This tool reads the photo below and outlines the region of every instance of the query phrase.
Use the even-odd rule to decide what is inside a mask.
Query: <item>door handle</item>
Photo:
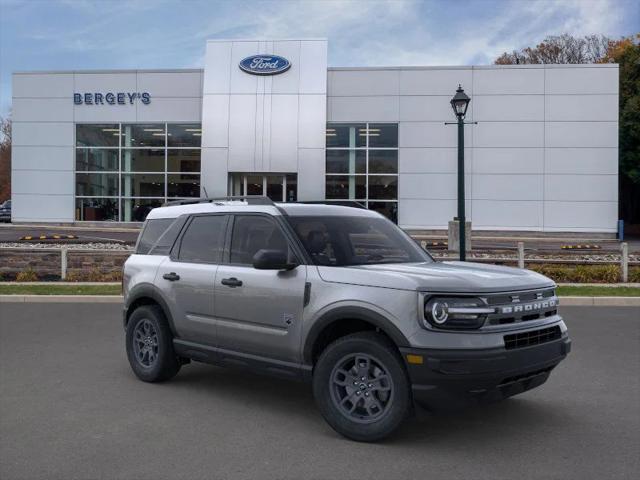
[[[222,279],[221,284],[224,285],[228,286],[232,288],[239,287],[243,285],[243,282],[234,277],[230,277],[232,278],[228,278]]]
[[[165,273],[163,276],[164,279],[171,281],[176,281],[180,279],[180,276],[174,272],[169,272],[171,273]]]

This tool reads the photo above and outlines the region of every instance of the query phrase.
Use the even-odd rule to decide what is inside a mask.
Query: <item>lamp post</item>
[[[454,96],[450,102],[457,119],[458,132],[458,209],[460,261],[466,261],[466,229],[465,206],[465,188],[464,165],[464,120],[470,99],[465,93],[460,84]]]

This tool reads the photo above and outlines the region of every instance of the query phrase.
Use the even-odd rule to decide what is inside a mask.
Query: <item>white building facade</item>
[[[171,200],[201,196],[264,194],[277,201],[356,201],[386,215],[407,229],[443,229],[456,214],[457,130],[449,101],[460,83],[471,99],[465,126],[465,144],[467,215],[476,230],[566,231],[615,233],[618,225],[618,65],[528,65],[508,66],[333,68],[327,66],[327,41],[322,39],[269,41],[247,40],[209,40],[203,70],[159,70],[28,72],[13,74],[12,221],[18,222],[142,221],[149,209]]]

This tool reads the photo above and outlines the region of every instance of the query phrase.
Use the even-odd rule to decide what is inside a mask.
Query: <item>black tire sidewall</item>
[[[140,306],[131,315],[127,323],[126,336],[126,349],[128,360],[133,371],[139,379],[148,382],[157,382],[166,380],[172,377],[178,372],[180,365],[173,349],[173,337],[167,322],[162,312],[159,307],[151,306]],[[135,356],[133,344],[133,338],[135,329],[139,322],[145,319],[149,320],[153,325],[157,334],[158,340],[158,356],[156,362],[150,367],[146,367],[140,364]]]
[[[400,426],[407,416],[411,408],[411,399],[410,386],[405,368],[395,346],[380,334],[369,332],[364,332],[346,336],[335,341],[326,348],[316,363],[313,375],[313,391],[319,410],[325,419],[334,430],[350,439],[367,442],[381,440],[389,435]],[[379,360],[388,370],[394,384],[393,402],[388,413],[380,420],[367,424],[363,424],[352,421],[342,414],[335,405],[331,397],[330,377],[335,365],[346,356],[355,353],[365,353]]]

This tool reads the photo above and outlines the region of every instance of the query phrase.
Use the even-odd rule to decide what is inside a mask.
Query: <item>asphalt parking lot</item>
[[[135,380],[125,359],[119,305],[0,303],[0,479],[237,479],[360,479],[425,478],[504,479],[553,478],[572,479],[637,478],[640,473],[640,314],[639,308],[567,307],[563,309],[573,340],[573,352],[543,387],[501,403],[447,414],[430,414],[409,421],[394,438],[380,444],[359,444],[341,438],[326,425],[315,408],[308,386],[200,364],[186,366],[173,381],[155,386]]]

